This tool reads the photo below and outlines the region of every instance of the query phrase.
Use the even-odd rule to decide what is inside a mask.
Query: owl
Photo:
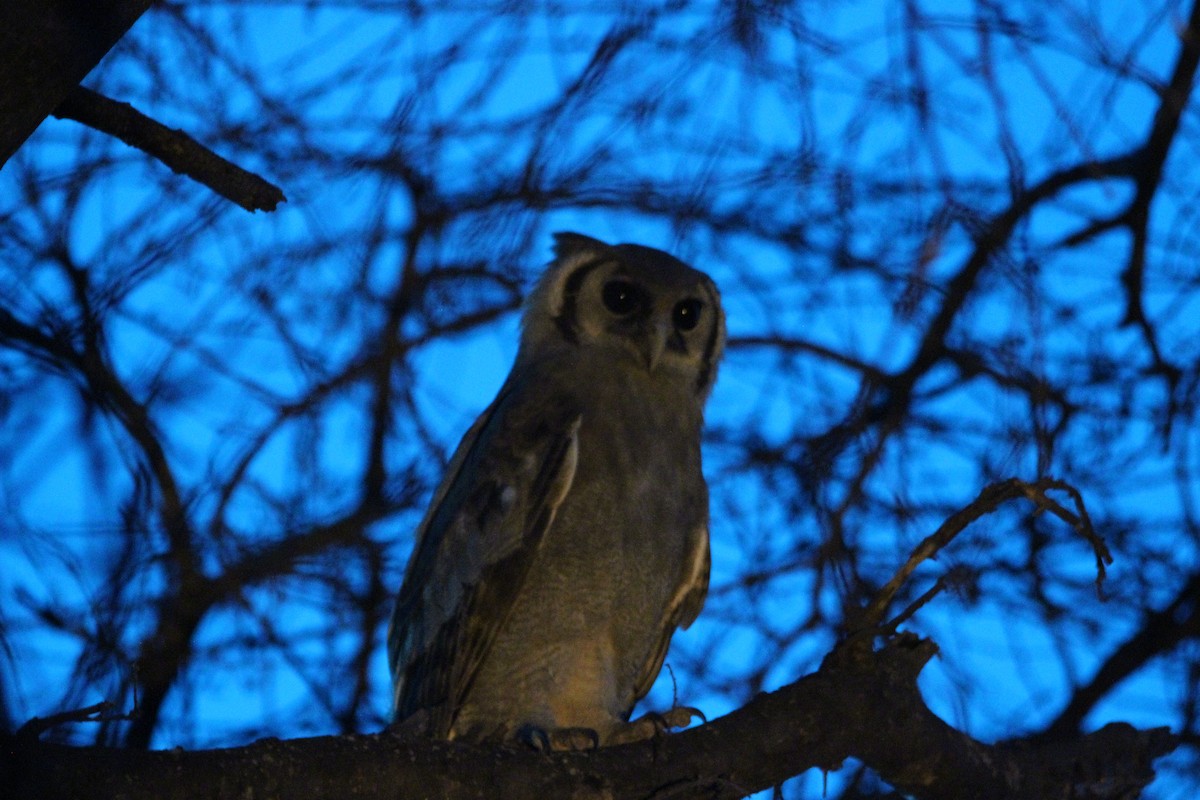
[[[388,631],[388,654],[393,677],[395,724],[440,738],[474,741],[522,741],[543,749],[579,749],[637,740],[689,723],[694,710],[679,708],[629,721],[632,709],[651,687],[663,663],[673,632],[695,620],[707,592],[710,561],[707,487],[701,471],[701,418],[724,346],[725,324],[717,288],[709,277],[662,251],[632,244],[610,245],[579,234],[562,232],[555,237],[555,257],[526,302],[516,362],[495,399],[466,432],[420,525]]]

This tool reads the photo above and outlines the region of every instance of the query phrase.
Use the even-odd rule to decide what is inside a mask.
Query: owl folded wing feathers
[[[687,557],[672,596],[666,606],[659,626],[660,634],[655,647],[644,664],[634,686],[634,701],[639,700],[649,692],[661,669],[674,632],[677,627],[688,628],[697,617],[704,603],[707,593],[711,568],[711,554],[707,522],[692,530],[687,541]]]
[[[571,487],[578,458],[579,417],[540,423],[534,448],[527,436],[515,437],[508,407],[514,397],[507,386],[464,436],[421,524],[388,631],[388,649],[395,689],[393,713],[398,724],[422,709],[430,716],[422,726],[429,735],[445,738],[481,664],[508,615],[559,506]]]

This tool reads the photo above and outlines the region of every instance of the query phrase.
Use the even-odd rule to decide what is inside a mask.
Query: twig
[[[79,85],[72,91],[52,113],[56,117],[73,120],[113,136],[159,160],[174,171],[188,176],[249,211],[263,210],[270,211],[286,199],[280,188],[217,155],[180,130],[172,129],[143,114],[127,103],[119,102]]]
[[[855,633],[868,631],[885,633],[892,630],[946,587],[946,575],[891,622],[883,625],[884,617],[896,594],[920,564],[934,557],[960,533],[976,520],[995,511],[1003,502],[1023,497],[1034,503],[1038,512],[1048,511],[1070,525],[1092,545],[1097,565],[1097,591],[1102,599],[1101,586],[1106,576],[1105,566],[1113,560],[1106,544],[1094,530],[1080,494],[1075,488],[1060,480],[1045,477],[1031,484],[1014,478],[989,485],[983,489],[975,500],[946,519],[938,529],[918,544],[908,559],[876,595],[860,617]],[[1050,490],[1063,491],[1069,495],[1075,508],[1074,513],[1045,494]]]
[[[907,621],[922,607],[927,604],[950,584],[953,578],[954,572],[953,570],[940,576],[932,587],[911,603],[899,614],[882,626],[880,633],[884,636],[889,636],[895,633],[900,625]]]
[[[115,714],[116,704],[110,701],[103,701],[86,707],[57,713],[44,718],[34,716],[17,730],[16,735],[20,739],[36,740],[46,731],[65,723],[78,722],[101,722],[132,719],[132,714]]]
[[[678,688],[675,675],[672,667],[669,663],[665,664],[671,681],[672,687],[672,702],[671,707],[674,708],[678,706]]]
[[[1106,565],[1112,563],[1113,557],[1104,540],[1095,532],[1081,495],[1077,489],[1063,481],[1050,478],[1045,478],[1034,484],[1022,484],[1026,498],[1038,506],[1039,511],[1048,511],[1066,522],[1088,541],[1092,545],[1096,563],[1097,575],[1095,583],[1098,597],[1104,599],[1102,585],[1106,577]],[[1073,502],[1077,513],[1073,513],[1045,495],[1047,489],[1055,489],[1067,493]]]

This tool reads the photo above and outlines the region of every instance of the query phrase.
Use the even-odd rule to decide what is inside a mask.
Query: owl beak
[[[672,332],[670,325],[664,321],[654,325],[649,332],[644,353],[648,371],[653,372],[658,364],[667,345],[668,339]]]

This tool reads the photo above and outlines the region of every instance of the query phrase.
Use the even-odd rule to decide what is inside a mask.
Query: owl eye
[[[611,280],[602,289],[602,300],[607,309],[617,315],[625,316],[638,308],[641,303],[642,297],[640,290],[627,280]]]
[[[694,299],[688,299],[677,303],[672,312],[673,322],[677,330],[686,332],[694,329],[699,322],[703,306],[702,300]]]

